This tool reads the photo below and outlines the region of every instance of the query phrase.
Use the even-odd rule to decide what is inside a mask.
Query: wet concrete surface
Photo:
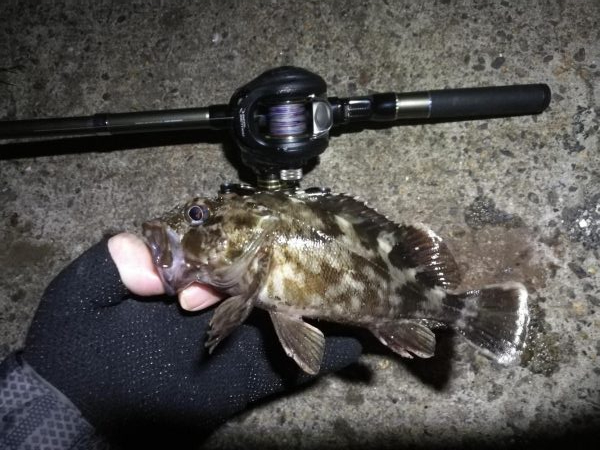
[[[357,365],[294,393],[263,403],[228,422],[203,443],[203,447],[345,448],[379,444],[383,447],[518,446],[561,438],[570,443],[591,436],[600,425],[600,264],[600,153],[598,91],[600,84],[600,4],[594,0],[472,2],[447,0],[427,3],[400,1],[262,2],[218,1],[187,5],[146,0],[125,4],[100,0],[86,6],[74,1],[43,2],[7,0],[0,5],[0,119],[32,118],[203,106],[227,101],[235,89],[270,67],[290,64],[310,69],[326,79],[329,95],[345,96],[381,92],[547,82],[554,94],[549,110],[538,116],[376,128],[335,136],[318,164],[305,178],[303,186],[323,186],[357,195],[396,221],[427,223],[448,241],[463,271],[465,289],[504,280],[520,280],[529,288],[532,314],[528,344],[520,365],[501,368],[450,333],[438,333],[438,352],[432,360],[403,361],[381,348],[369,349]],[[140,224],[191,195],[215,193],[221,183],[240,179],[232,141],[218,133],[197,131],[173,136],[83,138],[28,144],[0,143],[0,357],[20,347],[44,287],[68,262],[107,233],[123,230],[139,232]]]

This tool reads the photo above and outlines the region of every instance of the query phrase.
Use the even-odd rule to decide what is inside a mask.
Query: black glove
[[[210,356],[204,348],[207,328],[212,312],[186,313],[171,297],[135,298],[124,286],[107,248],[107,242],[103,241],[87,251],[63,271],[48,287],[37,310],[26,340],[24,358],[36,371],[71,400],[94,426],[110,436],[153,436],[153,432],[209,430],[251,403],[268,395],[284,391],[309,379],[283,351],[265,312],[256,309],[247,321],[222,342]],[[329,372],[343,368],[357,359],[361,351],[360,343],[352,337],[333,336],[327,337],[322,372]]]

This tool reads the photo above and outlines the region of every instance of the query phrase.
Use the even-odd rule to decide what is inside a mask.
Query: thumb
[[[110,255],[116,266],[121,279],[124,285],[133,293],[137,295],[144,296],[160,295],[164,293],[163,285],[154,267],[149,249],[143,241],[135,235],[128,233],[122,233],[112,237],[108,241],[108,248]]]

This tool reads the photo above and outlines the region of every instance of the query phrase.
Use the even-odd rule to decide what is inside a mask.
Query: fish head
[[[219,225],[219,202],[208,198],[196,197],[185,203],[176,207],[160,217],[146,222],[142,225],[144,238],[151,252],[153,262],[163,283],[167,294],[173,295],[195,281],[208,282],[211,256],[214,257],[223,239],[223,231]]]
[[[219,289],[223,288],[215,274],[221,272],[242,256],[259,229],[260,208],[248,197],[232,193],[228,193],[215,198],[196,197],[170,211],[159,218],[148,221],[143,224],[143,234],[152,255],[153,262],[160,276],[167,293],[173,295],[194,282],[209,284]]]

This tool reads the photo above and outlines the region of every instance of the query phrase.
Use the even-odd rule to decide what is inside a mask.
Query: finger
[[[111,256],[118,270],[120,277],[124,284],[132,293],[143,296],[149,296],[163,294],[165,291],[159,276],[155,269],[149,249],[143,241],[135,235],[128,233],[121,233],[110,238],[108,242],[108,248]]]
[[[195,283],[182,290],[179,294],[179,301],[182,308],[188,311],[197,311],[208,307],[216,303],[222,299],[223,295],[214,290],[211,286]]]

